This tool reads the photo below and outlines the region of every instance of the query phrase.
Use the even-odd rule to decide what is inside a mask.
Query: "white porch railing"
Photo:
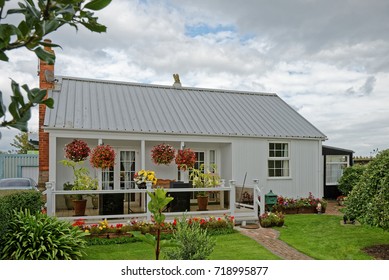
[[[151,198],[146,193],[155,191],[148,182],[146,189],[107,190],[79,191],[56,190],[55,182],[47,182],[45,191],[47,203],[46,202],[47,215],[52,216],[56,216],[61,219],[70,220],[80,219],[91,220],[101,220],[106,218],[115,219],[129,219],[133,218],[140,219],[151,220],[152,213],[148,209],[147,205]],[[85,195],[120,194],[128,194],[128,198],[132,194],[139,194],[142,201],[142,205],[143,211],[135,213],[108,214],[104,215],[96,214],[90,214],[83,216],[73,216],[72,214],[58,215],[61,209],[57,209],[57,196],[72,195],[78,195]],[[253,180],[253,185],[244,187],[252,190],[254,199],[252,205],[241,203],[237,199],[236,191],[242,188],[236,185],[235,181],[229,180],[229,187],[224,185],[213,188],[165,188],[167,192],[179,193],[204,191],[209,192],[225,192],[229,193],[228,199],[229,203],[224,203],[224,195],[219,203],[221,209],[210,209],[206,211],[167,212],[164,212],[168,219],[172,219],[176,217],[181,216],[185,213],[188,216],[198,216],[202,215],[213,216],[222,216],[226,214],[234,216],[237,221],[242,220],[256,220],[258,216],[258,210],[260,207],[262,213],[264,206],[261,205],[264,199],[258,184],[260,180]]]

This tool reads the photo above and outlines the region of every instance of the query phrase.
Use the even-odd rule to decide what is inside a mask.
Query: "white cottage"
[[[53,75],[42,75],[49,83],[48,96],[54,99],[54,109],[41,110],[42,129],[40,159],[48,159],[47,180],[55,183],[55,190],[61,190],[64,183],[72,179],[72,171],[59,163],[64,157],[64,146],[76,138],[85,140],[91,148],[102,143],[111,145],[116,151],[116,165],[112,169],[101,172],[90,167],[91,174],[100,179],[100,186],[108,186],[112,190],[120,190],[131,184],[134,173],[141,169],[155,170],[158,178],[177,180],[178,173],[175,165],[168,166],[154,165],[149,152],[156,144],[167,143],[178,149],[185,147],[193,149],[196,153],[197,161],[204,164],[216,163],[222,178],[227,181],[235,180],[238,185],[242,185],[245,175],[247,186],[256,178],[265,193],[271,190],[276,194],[291,197],[307,197],[310,191],[315,197],[323,197],[322,141],[327,137],[274,93],[260,93],[235,90],[227,90],[183,87],[177,79],[173,86],[132,83],[65,77],[46,78]],[[44,69],[41,65],[41,74]]]
[[[326,139],[323,134],[275,94],[142,84],[107,81],[65,77],[57,77],[54,88],[48,92],[54,100],[56,108],[46,110],[43,129],[49,134],[49,180],[61,186],[72,178],[71,170],[61,165],[58,161],[64,158],[64,146],[75,138],[85,140],[92,148],[100,143],[109,144],[115,149],[117,156],[115,167],[102,177],[110,182],[101,182],[115,190],[124,187],[129,177],[122,174],[132,174],[141,169],[154,170],[159,178],[177,179],[177,169],[173,166],[159,166],[152,163],[150,152],[153,146],[162,143],[167,143],[178,149],[184,146],[195,150],[198,163],[217,163],[222,178],[226,180],[235,180],[241,184],[247,172],[247,182],[259,178],[259,184],[277,194],[290,197],[306,197],[310,191],[316,197],[323,197],[322,170],[322,141]],[[99,176],[96,170],[91,170],[95,176]]]

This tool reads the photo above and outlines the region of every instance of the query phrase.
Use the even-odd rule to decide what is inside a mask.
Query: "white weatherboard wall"
[[[250,184],[253,179],[259,179],[259,185],[263,190],[266,193],[272,190],[274,194],[290,197],[307,197],[310,191],[316,197],[322,197],[322,168],[320,164],[321,150],[321,142],[316,140],[272,139],[246,138],[235,139],[232,144],[232,153],[233,177],[237,185],[242,185],[245,173],[247,172],[246,184]],[[268,148],[269,142],[276,142],[289,143],[290,157],[290,170],[291,174],[290,178],[268,178]]]
[[[259,179],[259,184],[266,194],[270,189],[276,194],[291,197],[307,197],[310,191],[316,197],[323,197],[322,177],[321,141],[306,139],[275,139],[251,137],[226,137],[175,135],[139,134],[125,133],[87,132],[81,131],[69,133],[62,131],[57,139],[56,156],[56,173],[55,180],[59,189],[67,181],[72,180],[72,171],[57,162],[63,158],[63,147],[74,138],[85,139],[91,148],[97,145],[98,139],[102,139],[104,143],[111,145],[116,149],[136,149],[136,171],[141,168],[140,159],[141,143],[142,139],[146,141],[145,149],[145,167],[156,171],[160,179],[174,179],[178,175],[173,162],[171,166],[157,166],[151,160],[150,154],[152,146],[163,142],[171,144],[178,150],[181,140],[188,147],[198,150],[206,150],[213,149],[217,151],[217,155],[219,170],[223,179],[228,180],[235,180],[238,187],[243,184],[244,176],[247,171],[246,185],[252,185],[253,179]],[[289,143],[291,177],[286,179],[268,178],[268,169],[267,165],[269,144],[272,141]],[[97,176],[97,170],[91,168],[91,176]],[[90,167],[89,162],[85,162],[86,167]],[[53,138],[55,133],[51,133]]]

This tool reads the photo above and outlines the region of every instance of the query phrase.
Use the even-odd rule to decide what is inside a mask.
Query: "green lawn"
[[[389,244],[389,232],[386,232],[381,229],[360,225],[341,225],[342,217],[338,216],[324,215],[302,215],[286,215],[285,220],[285,227],[278,229],[280,232],[280,239],[304,253],[316,259],[327,260],[364,260],[373,259],[368,255],[361,251],[364,247],[381,244]]]
[[[340,216],[304,214],[286,215],[284,227],[275,229],[280,230],[280,239],[284,241],[298,250],[316,259],[327,260],[368,260],[373,258],[366,254],[361,250],[367,246],[383,244],[389,244],[389,233],[377,228],[360,225],[342,225]],[[211,254],[210,259],[217,260],[273,260],[279,258],[265,249],[255,241],[237,232],[236,233],[216,236],[217,244],[213,253]],[[84,259],[95,260],[153,260],[154,256],[152,248],[147,244],[140,242],[110,245],[97,245],[89,246],[86,251],[87,255]]]
[[[257,259],[264,260],[275,260],[279,258],[271,253],[260,245],[255,241],[239,233],[235,233],[218,236],[215,236],[217,242],[213,253],[211,254],[210,259],[217,260],[253,260]],[[151,246],[142,242],[131,243],[108,245],[97,245],[89,246],[86,251],[87,255],[84,259],[93,260],[150,260],[154,259],[154,253]]]

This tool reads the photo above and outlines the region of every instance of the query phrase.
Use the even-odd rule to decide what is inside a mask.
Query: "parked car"
[[[34,190],[39,191],[37,183],[32,179],[30,178],[7,178],[3,179],[0,179],[0,190]]]

